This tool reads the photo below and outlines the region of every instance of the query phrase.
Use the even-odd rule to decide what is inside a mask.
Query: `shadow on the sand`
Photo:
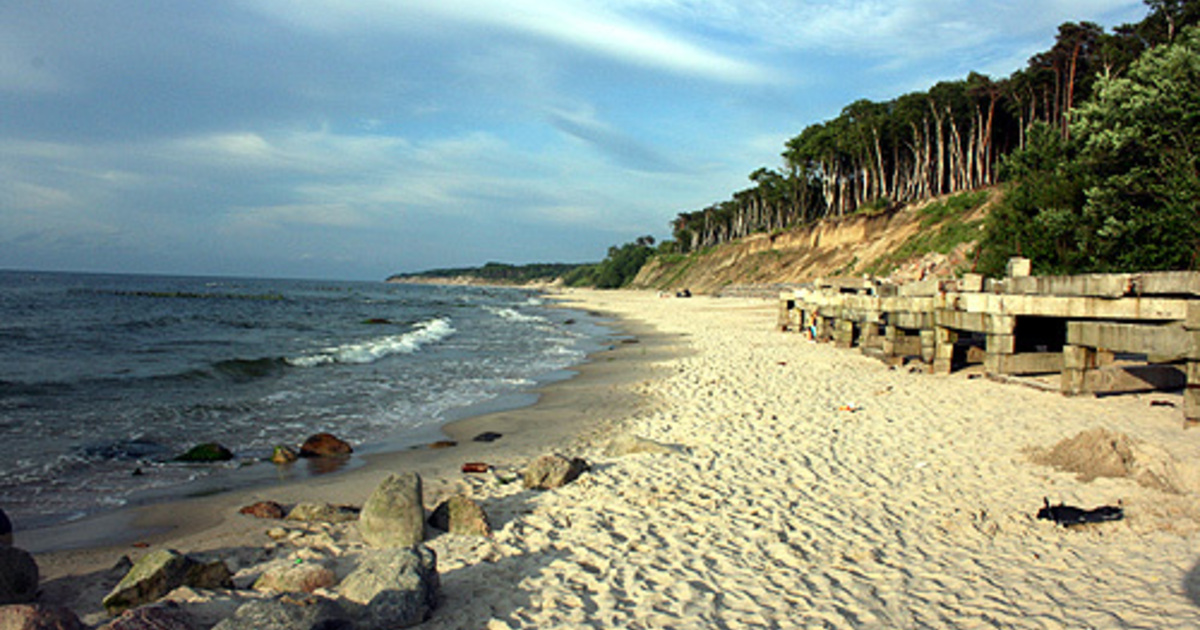
[[[1183,582],[1183,586],[1189,600],[1197,606],[1200,606],[1200,560],[1198,560],[1191,570],[1185,575]]]

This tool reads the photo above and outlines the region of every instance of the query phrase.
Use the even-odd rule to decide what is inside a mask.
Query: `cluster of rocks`
[[[343,458],[353,453],[353,448],[349,443],[329,433],[319,433],[308,437],[298,450],[288,445],[276,445],[269,460],[277,464],[286,464],[294,462],[301,457],[320,458],[324,457]],[[209,442],[196,445],[175,459],[180,462],[197,463],[215,462],[232,460],[235,456],[231,450],[219,443]]]
[[[459,535],[491,537],[491,526],[483,507],[466,495],[449,496],[426,515],[421,477],[413,472],[386,476],[360,508],[303,502],[289,508],[268,500],[244,507],[240,512],[252,517],[297,522],[299,527],[272,527],[267,533],[273,540],[250,565],[235,573],[224,559],[194,556],[169,549],[152,550],[134,562],[126,558],[108,573],[118,582],[101,603],[111,619],[90,619],[101,630],[188,630],[211,627],[216,630],[402,628],[423,623],[438,604],[440,583],[435,552],[426,545],[428,527]],[[0,510],[0,630],[82,630],[88,626],[69,608],[38,602],[38,569],[31,555],[12,546],[12,527]],[[549,455],[534,461],[522,472],[526,489],[551,489],[570,483],[589,467],[583,459]],[[363,549],[351,554],[330,534],[336,528],[355,528]],[[222,600],[219,613],[202,612],[204,604]],[[295,551],[280,554],[289,545]]]

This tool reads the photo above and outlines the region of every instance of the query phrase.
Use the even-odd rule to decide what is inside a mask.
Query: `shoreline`
[[[542,384],[513,398],[532,397],[532,403],[509,405],[497,400],[462,410],[461,416],[433,430],[443,439],[458,442],[455,447],[436,449],[421,446],[354,455],[360,460],[347,469],[330,474],[306,474],[279,484],[256,484],[219,490],[207,496],[180,497],[122,508],[43,528],[15,531],[14,544],[35,553],[44,579],[51,580],[76,572],[104,570],[139,546],[197,550],[262,529],[262,521],[237,514],[239,508],[265,499],[287,504],[308,501],[360,505],[383,477],[392,472],[417,471],[426,481],[426,496],[435,496],[459,480],[461,463],[482,460],[499,468],[512,467],[549,452],[568,450],[581,436],[600,428],[592,425],[631,412],[641,399],[625,387],[634,380],[648,377],[648,363],[672,352],[670,345],[649,326],[589,308],[610,320],[614,341],[609,347],[589,355],[583,363],[564,369],[569,376]],[[569,294],[546,293],[547,301],[568,308],[584,308],[571,302]],[[473,442],[473,437],[488,430],[504,436],[493,442]],[[308,465],[304,459],[292,465]]]
[[[601,354],[580,377],[552,386],[536,407],[470,419],[452,429],[468,437],[486,424],[515,427],[509,453],[474,443],[437,464],[446,451],[427,453],[426,507],[451,494],[465,494],[485,509],[492,536],[433,534],[425,543],[437,556],[442,602],[421,629],[463,628],[766,627],[1198,627],[1200,618],[1200,434],[1181,427],[1174,409],[1151,403],[1182,401],[1179,393],[1102,398],[1072,397],[960,375],[939,376],[891,368],[867,356],[776,331],[777,304],[756,298],[659,299],[647,292],[565,292],[567,306],[610,314],[641,342],[620,344],[608,355]],[[270,596],[247,588],[272,563],[323,562],[343,573],[371,553],[354,524],[314,525],[255,520],[232,514],[233,504],[221,514],[239,528],[164,538],[183,552],[211,550],[233,563],[238,591],[178,591],[168,598],[213,625],[249,599]],[[543,493],[485,476],[460,475],[454,465],[469,457],[508,467],[543,454],[542,447],[586,459],[592,468],[572,484]],[[80,559],[43,588],[98,623],[98,600],[118,578],[103,563],[84,576]],[[1046,499],[1084,508],[1118,504],[1125,519],[1067,528],[1036,516]],[[1037,460],[1083,435],[1104,433],[1075,453],[1093,464],[1115,459],[1125,469],[1093,477]],[[345,502],[368,494],[388,462],[372,461],[370,470],[328,483],[309,484],[295,489]],[[642,453],[609,450],[614,437],[649,440],[659,447]],[[264,532],[281,526],[297,536],[270,540]],[[295,500],[272,491],[270,500]],[[337,586],[316,594],[335,597]],[[1120,458],[1115,443],[1129,446]]]

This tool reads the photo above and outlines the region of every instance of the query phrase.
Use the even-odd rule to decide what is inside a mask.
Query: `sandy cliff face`
[[[850,216],[776,234],[759,234],[678,260],[652,259],[640,272],[634,282],[635,287],[673,291],[685,288],[701,293],[713,293],[731,285],[801,283],[817,278],[861,274],[875,263],[895,254],[906,242],[922,233],[942,229],[942,222],[922,228],[921,204],[896,211],[872,216]],[[899,267],[891,274],[894,279],[917,279],[933,276],[950,276],[971,266],[970,254],[975,241],[969,241],[947,254],[924,254],[899,261]],[[987,212],[993,201],[958,221],[978,220]]]

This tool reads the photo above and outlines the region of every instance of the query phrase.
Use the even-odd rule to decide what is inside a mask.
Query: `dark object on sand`
[[[478,442],[492,442],[501,438],[502,434],[494,432],[488,432],[480,433],[473,438],[473,441]]]
[[[5,547],[12,546],[13,540],[13,528],[11,522],[3,510],[4,509],[0,509],[0,546]]]
[[[1155,407],[1168,407],[1173,408],[1177,406],[1174,402],[1166,400],[1153,400],[1150,402],[1150,406]]]
[[[442,449],[449,448],[457,446],[457,442],[449,440],[441,440],[432,443],[428,445],[428,448],[433,449]]]
[[[1067,527],[1082,524],[1114,521],[1123,519],[1123,508],[1119,506],[1102,506],[1094,509],[1088,510],[1072,506],[1068,506],[1062,503],[1056,506],[1051,506],[1047,498],[1044,498],[1044,507],[1039,510],[1037,514],[1038,519],[1052,520],[1058,524]]]
[[[491,468],[489,464],[478,462],[469,462],[462,465],[461,469],[463,473],[487,473]]]

